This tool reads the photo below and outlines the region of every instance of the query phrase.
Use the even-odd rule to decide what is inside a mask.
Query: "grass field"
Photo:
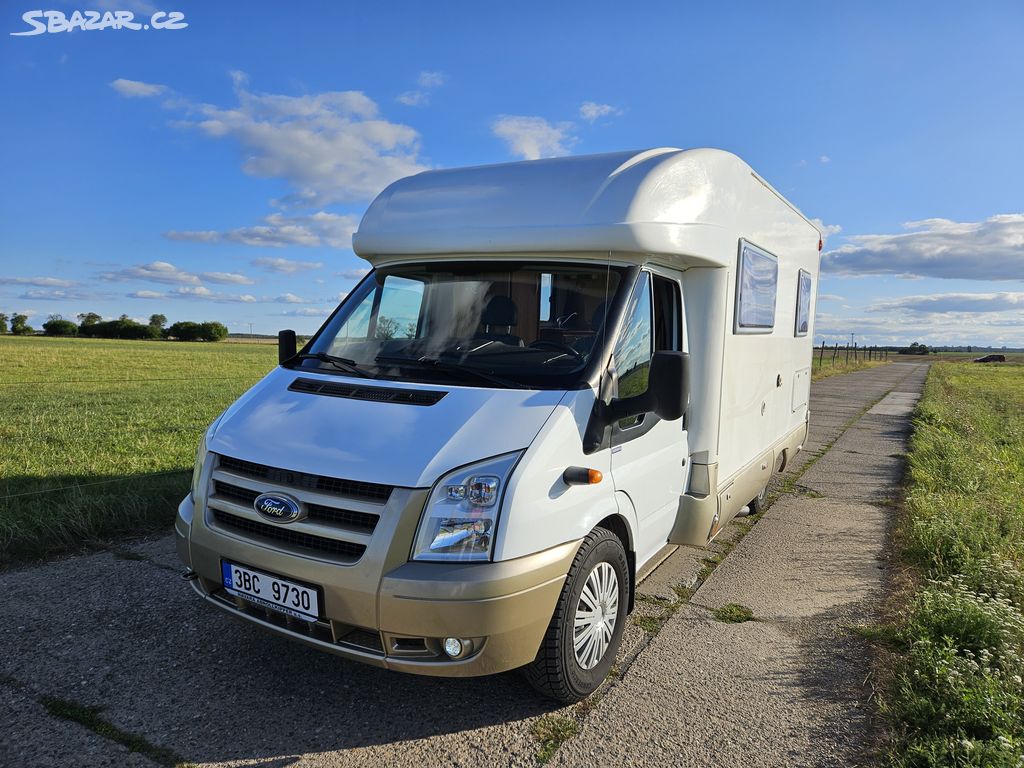
[[[126,532],[141,532],[170,524],[178,502],[187,492],[196,448],[203,429],[228,405],[276,364],[276,349],[273,345],[124,341],[0,336],[0,472],[0,563],[39,557]]]
[[[852,359],[848,362],[841,358],[836,359],[834,365],[826,354],[824,361],[819,361],[818,357],[814,357],[812,368],[812,380],[817,380],[864,369],[878,367],[887,364],[892,361],[878,360],[865,361]]]
[[[892,764],[902,766],[1024,766],[1024,456],[1024,365],[981,365],[938,362],[932,369],[913,425],[905,515],[897,537],[907,561],[917,572],[903,610],[889,634],[895,652],[891,688],[881,707],[893,726]]]

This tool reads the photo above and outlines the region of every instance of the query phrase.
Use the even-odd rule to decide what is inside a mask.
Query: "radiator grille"
[[[367,534],[371,534],[374,530],[379,519],[377,515],[314,504],[306,504],[308,520],[333,525]],[[216,495],[251,506],[261,492],[217,480],[214,483],[214,490]]]
[[[267,540],[284,543],[295,549],[316,553],[328,554],[347,562],[355,562],[364,554],[366,547],[361,544],[303,533],[292,528],[257,522],[217,509],[211,509],[213,517],[220,526]]]
[[[388,502],[393,486],[347,480],[277,468],[221,455],[219,459],[219,467],[245,476],[265,480],[273,484],[303,488],[381,503]]]

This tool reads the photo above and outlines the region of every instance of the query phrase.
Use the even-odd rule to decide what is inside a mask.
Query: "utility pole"
[[[253,324],[251,321],[249,324],[248,322],[250,334],[250,339],[254,338],[253,337]]]

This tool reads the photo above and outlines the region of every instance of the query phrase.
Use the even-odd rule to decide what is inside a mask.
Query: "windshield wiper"
[[[520,383],[470,367],[466,367],[439,359],[425,356],[417,358],[412,357],[383,355],[375,358],[376,362],[391,363],[402,365],[415,365],[447,372],[473,376],[505,388],[521,388]]]
[[[374,378],[371,374],[359,368],[355,361],[351,359],[320,352],[315,353],[300,353],[296,357],[300,359],[315,359],[329,364],[346,373],[360,377],[367,378]]]

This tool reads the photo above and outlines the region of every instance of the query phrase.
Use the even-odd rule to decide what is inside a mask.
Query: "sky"
[[[53,1],[36,24],[22,18],[39,3],[0,2],[0,85],[6,106],[0,126],[0,313],[26,313],[37,327],[50,315],[94,311],[109,317],[221,320],[234,332],[314,331],[368,267],[350,248],[350,236],[375,193],[397,178],[426,169],[661,146],[724,148],[739,155],[826,231],[814,341],[856,340],[865,344],[911,343],[1024,346],[1024,7],[1020,2],[700,3],[549,2],[339,3],[101,1],[88,6]],[[61,29],[78,8],[130,12],[150,29]]]

